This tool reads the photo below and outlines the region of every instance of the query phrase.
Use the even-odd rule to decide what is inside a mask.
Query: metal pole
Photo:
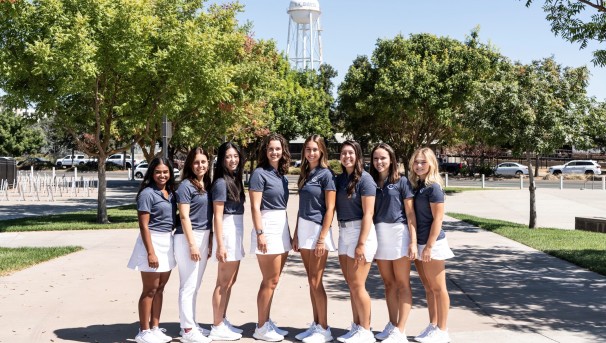
[[[523,189],[523,175],[518,176],[520,177],[520,189]]]
[[[481,175],[482,189],[486,188],[485,187],[485,176],[486,175],[482,174]]]
[[[560,174],[560,188],[562,191],[563,187],[563,176],[564,175]]]
[[[448,187],[449,185],[449,177],[447,172],[445,175],[445,186]]]
[[[606,176],[601,176],[602,182],[602,190],[606,190]]]
[[[167,125],[168,121],[166,115],[163,115],[162,124],[163,129],[162,140],[162,156],[166,159],[168,159],[168,138]]]

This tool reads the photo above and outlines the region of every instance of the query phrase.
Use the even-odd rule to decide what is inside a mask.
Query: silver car
[[[148,165],[147,161],[142,163],[138,164],[134,170],[134,174],[135,178],[139,178],[139,179],[143,178],[148,169]],[[180,176],[180,172],[178,168],[173,168],[173,170],[175,178],[177,178]]]
[[[601,166],[596,161],[592,160],[574,160],[562,165],[558,165],[549,167],[549,173],[554,175],[565,174],[576,174],[597,175],[601,175]]]
[[[495,175],[506,175],[513,176],[528,175],[528,167],[524,165],[518,163],[512,162],[503,162],[498,165],[495,169]]]

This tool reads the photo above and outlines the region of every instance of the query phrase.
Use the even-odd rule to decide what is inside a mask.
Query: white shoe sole
[[[259,335],[255,332],[254,334],[253,332],[253,337],[258,340],[268,341],[269,342],[279,342],[283,340],[283,338],[270,339],[265,337],[265,338]]]

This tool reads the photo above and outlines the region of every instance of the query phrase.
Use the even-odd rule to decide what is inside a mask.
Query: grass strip
[[[102,224],[96,223],[97,209],[69,213],[55,214],[51,215],[12,219],[0,221],[0,232],[46,231],[61,230],[86,230],[109,229],[130,229],[138,227],[136,205],[127,205],[107,209],[110,224]]]
[[[447,213],[447,215],[479,227],[485,230],[493,232],[548,254],[570,262],[576,265],[606,276],[606,234],[602,233],[592,232],[577,230],[568,230],[549,228],[543,228],[529,229],[527,225],[520,224],[499,220],[487,219],[459,213]]]
[[[448,187],[444,187],[444,192],[449,195],[460,193],[466,191],[474,191],[491,190],[495,190],[491,188],[471,187],[458,187],[450,186]]]
[[[10,273],[27,268],[33,265],[84,249],[82,247],[72,246],[67,246],[65,247],[28,247],[10,248],[0,247],[0,275],[7,275]]]

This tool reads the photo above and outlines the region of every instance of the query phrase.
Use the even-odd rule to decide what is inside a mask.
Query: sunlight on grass
[[[64,247],[31,247],[9,248],[0,247],[0,275],[6,275],[13,272],[24,269],[39,263],[81,250],[81,247],[71,246]]]

